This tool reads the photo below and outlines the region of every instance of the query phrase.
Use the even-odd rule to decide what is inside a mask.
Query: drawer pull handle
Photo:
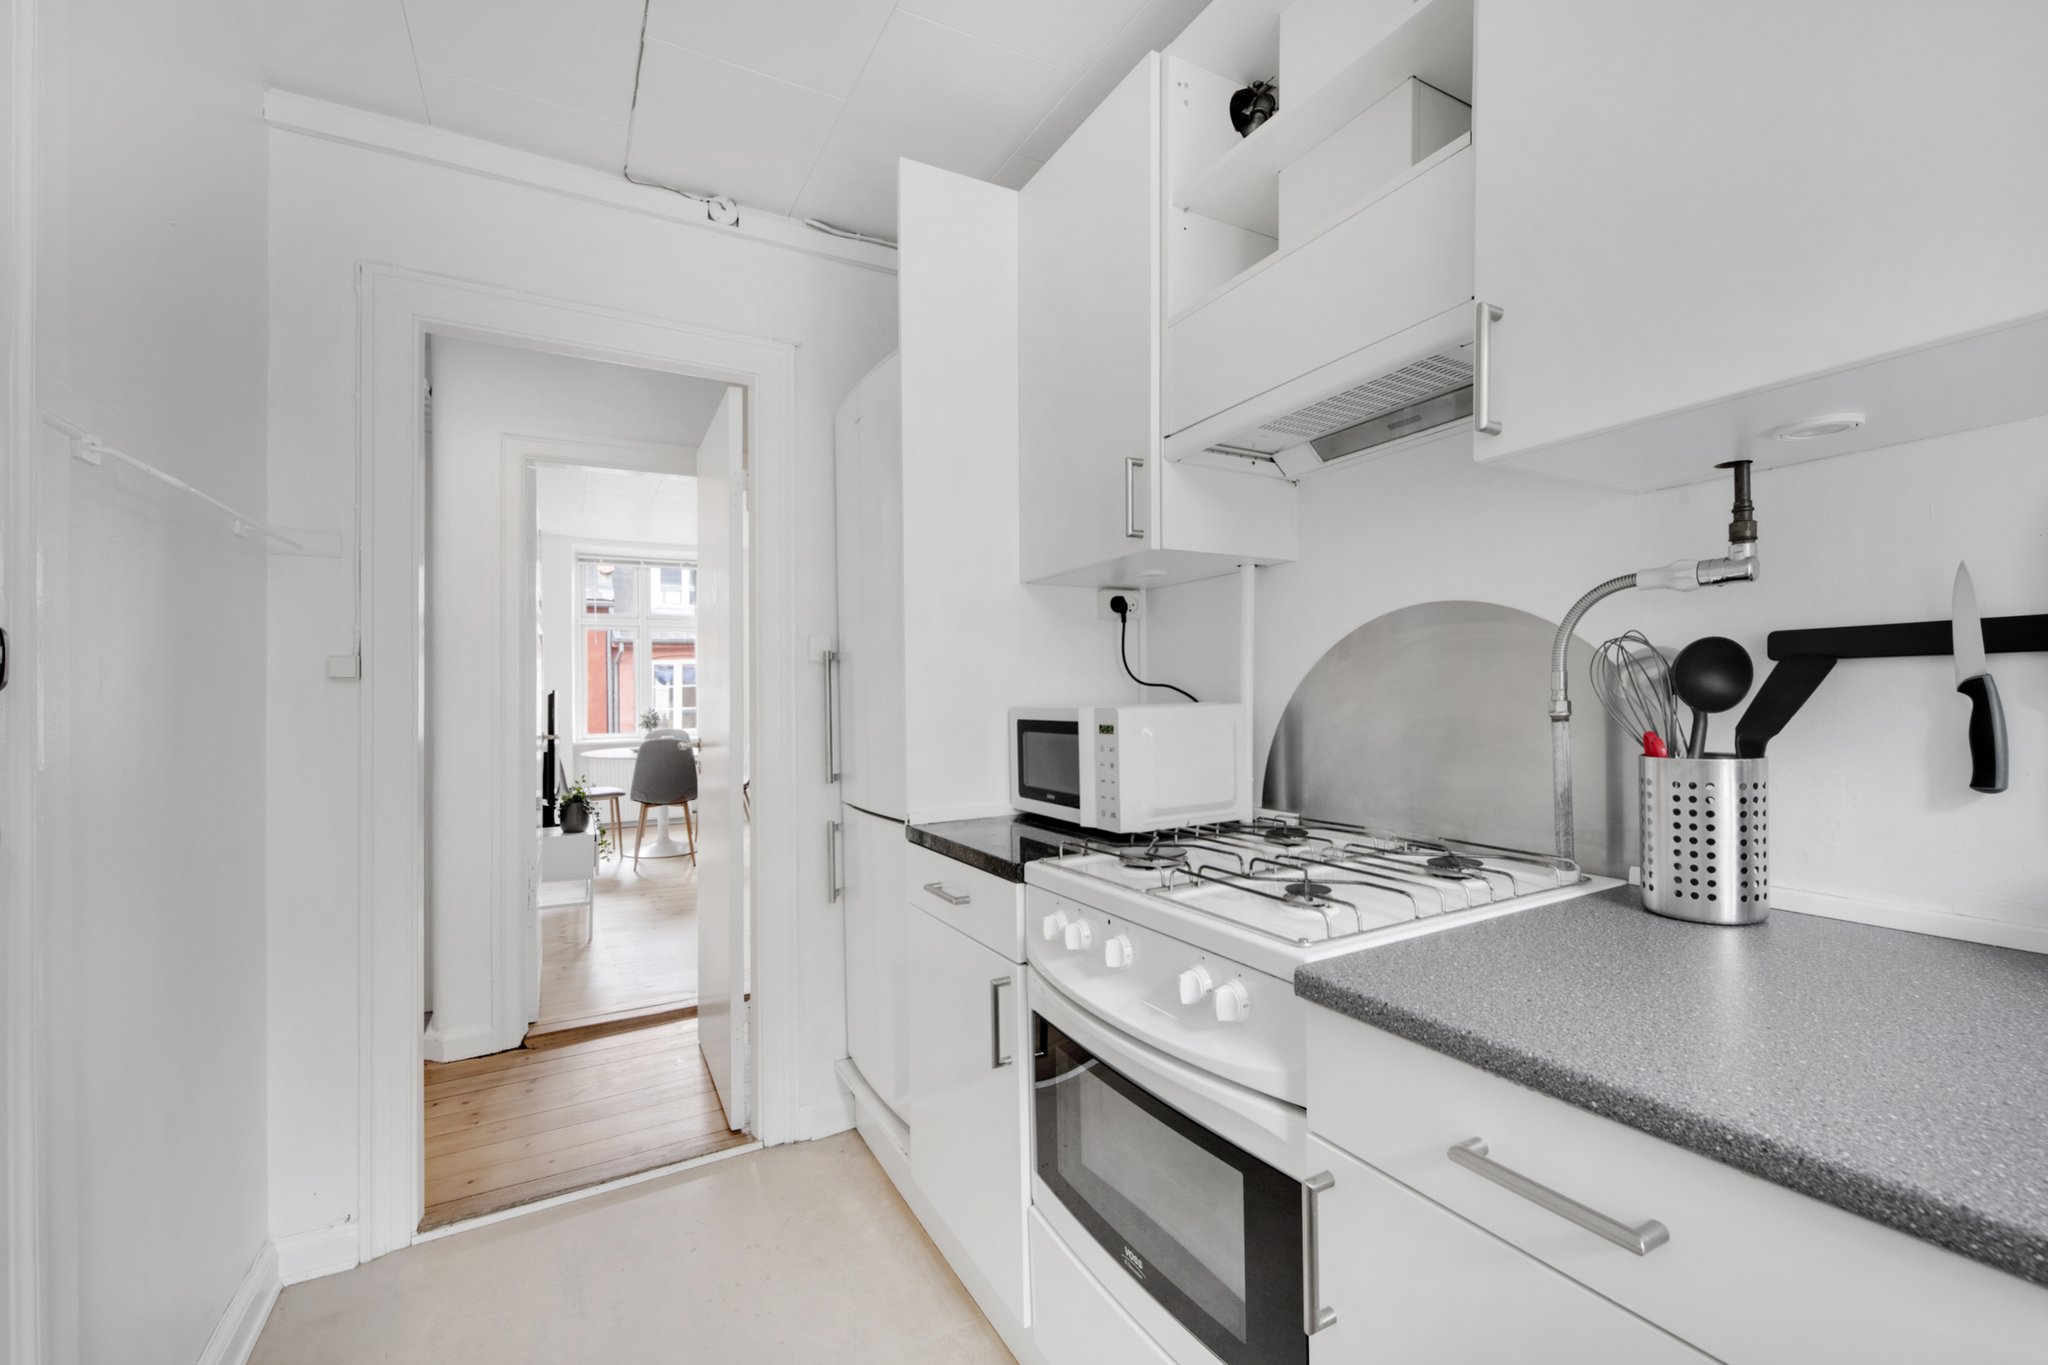
[[[945,903],[952,906],[964,906],[971,902],[971,893],[954,893],[948,890],[942,882],[925,883],[923,889]]]
[[[1654,1218],[1632,1226],[1610,1217],[1490,1159],[1486,1143],[1477,1136],[1450,1146],[1446,1153],[1451,1161],[1641,1257],[1670,1241],[1669,1229]]]
[[[1323,1171],[1309,1177],[1301,1186],[1301,1208],[1303,1287],[1303,1334],[1311,1336],[1333,1324],[1338,1317],[1335,1310],[1322,1304],[1320,1253],[1321,1249],[1319,1196],[1335,1186],[1332,1172]]]

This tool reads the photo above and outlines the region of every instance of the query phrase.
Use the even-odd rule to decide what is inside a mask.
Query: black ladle
[[[1673,690],[1695,712],[1687,756],[1704,757],[1708,715],[1729,710],[1741,702],[1750,690],[1754,676],[1752,658],[1739,643],[1724,637],[1702,637],[1681,649],[1672,664]]]

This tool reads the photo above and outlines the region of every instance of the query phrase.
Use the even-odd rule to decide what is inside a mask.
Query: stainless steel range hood
[[[1336,465],[1381,456],[1469,426],[1473,408],[1470,305],[1461,306],[1378,345],[1371,346],[1167,438],[1165,447],[1168,458],[1295,480]]]

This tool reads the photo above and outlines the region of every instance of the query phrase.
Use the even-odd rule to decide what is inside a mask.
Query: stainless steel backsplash
[[[1438,601],[1405,608],[1370,621],[1336,643],[1305,676],[1283,712],[1266,767],[1263,798],[1266,807],[1421,834],[1446,835],[1545,852],[1553,845],[1548,658],[1557,623],[1511,608],[1484,602]],[[1637,746],[1626,743],[1592,692],[1587,676],[1592,647],[1575,638],[1570,653],[1578,862],[1589,872],[1623,877],[1640,856],[1633,787]]]

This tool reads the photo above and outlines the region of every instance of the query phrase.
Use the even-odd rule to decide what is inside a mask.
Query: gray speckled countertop
[[[1300,967],[1294,985],[1304,998],[1659,1138],[2048,1286],[2048,957],[1775,910],[1761,926],[1726,929],[1676,922],[1641,911],[1634,889],[1624,888]]]
[[[1062,838],[1082,837],[1084,831],[1018,816],[1001,816],[906,826],[906,836],[909,841],[1006,880],[1022,883],[1026,863],[1059,854]]]

